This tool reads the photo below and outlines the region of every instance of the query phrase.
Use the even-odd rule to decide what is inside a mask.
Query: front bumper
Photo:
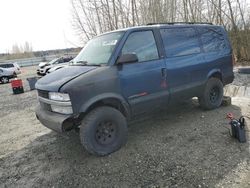
[[[18,74],[16,75],[21,74],[21,70],[15,70],[15,73]]]
[[[65,115],[52,112],[41,109],[41,108],[39,105],[36,109],[36,116],[39,121],[45,126],[48,128],[60,133],[65,132],[69,127],[73,127],[73,122],[71,119],[71,115]]]
[[[44,69],[37,69],[37,74],[40,75],[45,75],[46,74],[46,70]]]

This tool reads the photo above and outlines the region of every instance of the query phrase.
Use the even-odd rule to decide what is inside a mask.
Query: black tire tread
[[[114,108],[107,106],[100,106],[102,107],[98,107],[89,112],[82,121],[82,123],[80,127],[80,139],[81,143],[88,152],[94,155],[103,156],[104,156],[110,153],[104,153],[97,151],[88,143],[86,139],[84,139],[87,135],[88,129],[89,127],[87,126],[91,126],[91,122],[94,121],[95,117],[101,112],[99,111],[107,110],[107,109],[115,111],[120,113],[121,117],[119,118],[124,118],[124,121],[126,121],[125,117],[123,116],[121,112]],[[127,139],[127,133],[125,133],[125,138],[121,144],[121,145],[117,150],[126,143]]]
[[[211,77],[207,82],[203,92],[202,96],[198,97],[200,106],[204,109],[207,110],[211,110],[219,107],[221,104],[223,96],[223,86],[222,82],[219,78],[213,77]],[[222,90],[222,95],[220,104],[216,105],[215,106],[208,103],[210,102],[208,101],[206,95],[211,84],[212,85],[214,84],[218,84],[218,85]]]
[[[87,140],[85,140],[83,135],[86,135],[86,129],[81,129],[80,127],[80,135],[82,134],[82,136],[80,136],[81,144],[82,144],[89,153],[94,154],[95,154],[94,150],[90,146],[86,141]],[[87,114],[85,118],[84,118],[81,126],[88,126],[90,123],[89,122],[93,121],[95,114],[98,113],[98,109],[100,108],[97,108],[89,112],[89,114]]]

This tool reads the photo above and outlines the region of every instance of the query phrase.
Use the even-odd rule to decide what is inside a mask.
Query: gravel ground
[[[235,73],[235,78],[232,84],[234,85],[241,86],[245,86],[250,87],[250,74],[240,74],[236,72]]]
[[[0,85],[0,183],[0,187],[250,187],[250,142],[241,144],[229,136],[228,122],[225,118],[226,113],[231,112],[237,117],[244,115],[250,116],[250,98],[233,98],[233,105],[210,111],[204,111],[200,109],[195,99],[152,114],[139,117],[129,123],[129,134],[128,143],[121,150],[105,157],[97,157],[90,155],[82,148],[77,133],[73,131],[65,135],[59,135],[42,126],[35,117],[34,110],[37,104],[36,99],[36,91],[29,91],[25,78],[35,75],[35,67],[24,68],[21,77],[24,81],[26,93],[13,96],[10,84]],[[250,123],[248,120],[248,131]],[[249,138],[249,130],[247,133]],[[244,81],[249,82],[249,79]]]

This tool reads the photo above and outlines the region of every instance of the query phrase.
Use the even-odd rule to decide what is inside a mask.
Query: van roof
[[[115,32],[120,31],[129,31],[145,29],[163,28],[180,28],[184,27],[183,28],[188,26],[189,27],[208,27],[212,28],[219,27],[223,27],[218,25],[213,25],[212,23],[194,22],[172,22],[169,23],[151,23],[146,25],[136,26],[115,30],[108,32],[107,33]],[[103,33],[103,34],[107,34],[105,33]]]
[[[205,25],[203,24],[208,25],[214,25],[212,23],[208,22],[160,22],[156,23],[149,23],[145,25],[160,25],[158,24],[165,25],[173,25],[180,24],[184,24],[187,25],[185,24],[192,25],[199,25],[197,24],[201,25]]]

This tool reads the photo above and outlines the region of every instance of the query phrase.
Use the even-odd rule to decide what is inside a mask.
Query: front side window
[[[51,65],[56,64],[56,62],[60,59],[58,58],[52,60],[47,64]]]
[[[91,40],[87,43],[87,44],[77,56],[73,61],[74,63],[75,64],[84,62],[84,65],[98,65],[107,64],[116,46],[120,40],[124,33],[125,32],[119,31],[121,32],[116,32],[102,35]]]
[[[167,57],[172,57],[188,55],[199,53],[200,53],[200,47],[198,37],[196,34],[195,30],[192,28],[169,28],[167,29],[162,29],[160,30],[164,44],[165,49]]]
[[[122,54],[129,54],[133,53],[137,55],[139,62],[149,61],[159,59],[158,51],[157,48],[153,33],[152,31],[143,31],[139,32],[134,32],[130,34],[124,45],[122,50]]]
[[[57,64],[64,63],[64,59],[62,58],[61,58],[55,63]]]
[[[11,68],[15,66],[13,64],[9,64],[8,63],[7,68]]]

